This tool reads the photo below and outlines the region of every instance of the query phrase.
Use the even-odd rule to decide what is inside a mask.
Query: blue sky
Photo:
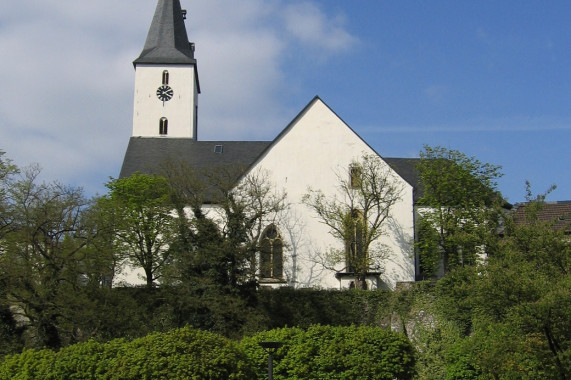
[[[386,1],[184,0],[180,1],[189,13],[186,23],[190,40],[195,42],[202,93],[199,99],[199,139],[270,140],[317,94],[383,157],[416,157],[424,144],[457,149],[484,162],[501,165],[505,174],[498,187],[511,203],[524,201],[526,179],[537,194],[556,183],[558,187],[548,200],[571,200],[570,152],[571,126],[571,30],[568,25],[571,1]],[[84,187],[88,194],[102,193],[109,177],[117,177],[131,131],[134,71],[131,62],[140,54],[156,4],[156,0],[135,0],[83,2],[48,0],[37,3],[14,1],[0,3],[0,80],[4,87],[0,95],[0,148],[21,167],[37,161],[43,168],[43,178]]]

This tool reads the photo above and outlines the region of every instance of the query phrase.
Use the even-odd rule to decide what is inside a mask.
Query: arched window
[[[163,117],[160,119],[159,128],[159,134],[162,135],[167,135],[168,133],[168,122],[167,118]]]
[[[347,214],[345,222],[345,229],[346,233],[345,237],[346,241],[346,264],[347,272],[354,272],[357,270],[361,270],[368,266],[368,260],[367,253],[364,246],[364,241],[365,223],[363,213],[359,210],[353,209]]]
[[[261,242],[260,253],[260,272],[261,278],[268,278],[279,279],[283,278],[283,243],[280,235],[275,225],[272,224],[266,228],[261,237],[260,244]]]
[[[169,83],[169,74],[168,70],[164,70],[162,74],[162,84],[164,85],[168,85]]]

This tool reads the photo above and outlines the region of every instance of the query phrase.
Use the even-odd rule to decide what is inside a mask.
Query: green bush
[[[108,374],[110,379],[236,379],[251,379],[251,375],[246,365],[245,355],[239,350],[239,346],[234,342],[215,334],[189,328],[184,328],[163,334],[157,333],[143,338],[137,339],[127,344],[123,353],[112,361]]]
[[[184,328],[165,333],[156,333],[132,341],[116,340],[103,344],[92,341],[67,347],[56,353],[49,350],[30,350],[18,355],[8,357],[0,367],[0,379],[40,379],[44,380],[57,379],[195,379],[251,379],[253,375],[247,365],[246,357],[236,343],[218,335],[189,328]]]
[[[280,341],[285,344],[274,354],[274,379],[281,379],[396,379],[411,379],[414,371],[414,351],[409,341],[402,335],[376,327],[360,326],[337,327],[316,325],[305,330],[284,328],[258,334],[242,340],[241,344],[252,363],[256,368],[257,379],[266,379],[268,356],[258,344],[262,341]]]
[[[45,380],[56,379],[50,374],[52,374],[54,363],[56,359],[56,353],[50,350],[35,350],[26,350],[20,354],[5,357],[5,358],[0,367],[0,379],[7,380],[47,379]]]
[[[18,355],[8,356],[0,366],[0,379],[40,379],[44,380],[69,379],[123,379],[266,379],[268,356],[258,344],[262,341],[279,341],[285,343],[275,354],[275,379],[408,379],[412,376],[414,364],[412,347],[405,336],[376,327],[337,327],[316,325],[304,330],[297,328],[283,328],[260,333],[248,338],[244,338],[240,344],[215,334],[190,328],[177,329],[166,333],[156,333],[130,341],[119,339],[106,343],[90,342],[73,345],[56,352],[49,350],[28,350]]]

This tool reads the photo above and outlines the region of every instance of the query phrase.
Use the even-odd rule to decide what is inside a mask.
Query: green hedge
[[[20,354],[6,357],[0,368],[0,379],[5,380],[49,379],[55,379],[51,375],[56,357],[56,353],[50,350],[44,349],[46,350],[27,350]]]
[[[89,342],[70,346],[56,353],[49,350],[29,350],[17,355],[7,357],[0,367],[0,379],[40,379],[44,380],[59,379],[188,379],[241,379],[250,380],[253,376],[246,364],[247,360],[237,343],[215,334],[189,328],[184,328],[165,333],[156,333],[132,341],[116,340],[106,343]]]
[[[241,345],[256,369],[257,379],[267,379],[267,370],[268,356],[258,344],[262,341],[279,341],[285,344],[275,352],[274,379],[338,379],[412,379],[414,371],[414,350],[408,339],[401,335],[378,327],[360,326],[337,327],[316,325],[304,330],[296,328],[283,328],[257,334],[242,340]]]
[[[271,325],[267,329],[295,326],[305,328],[316,324],[338,326],[363,325],[383,325],[390,314],[390,304],[393,292],[380,290],[374,291],[350,290],[352,291],[304,289],[293,289],[285,286],[284,288],[270,290],[262,289],[258,292],[256,309],[258,313],[266,316]]]
[[[408,379],[412,377],[414,363],[412,346],[403,335],[375,327],[337,327],[316,325],[305,330],[297,328],[283,328],[260,333],[242,340],[239,344],[215,334],[190,328],[177,329],[167,333],[156,333],[131,341],[119,339],[105,343],[89,342],[70,346],[57,352],[46,350],[28,350],[20,354],[6,357],[0,368],[0,379],[40,379],[44,380],[69,379],[229,379],[266,379],[268,356],[258,344],[262,341],[279,341],[285,343],[275,354],[275,379]]]

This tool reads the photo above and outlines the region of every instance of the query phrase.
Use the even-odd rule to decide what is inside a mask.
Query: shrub
[[[188,328],[184,328],[164,333],[156,333],[129,342],[119,339],[106,343],[88,342],[70,346],[56,353],[49,350],[30,350],[18,355],[8,357],[0,367],[0,379],[123,379],[245,379],[250,380],[253,376],[247,364],[246,357],[236,343],[213,333]]]
[[[53,366],[56,359],[56,353],[48,349],[40,350],[26,350],[20,354],[8,356],[6,357],[0,366],[0,379],[5,380],[44,379],[46,380],[55,379],[52,375]]]
[[[110,379],[243,379],[252,379],[248,368],[245,364],[245,356],[239,349],[238,345],[234,342],[215,334],[190,328],[184,328],[163,334],[157,333],[143,338],[137,339],[127,344],[121,356],[112,361],[108,374]]]
[[[264,379],[267,375],[267,355],[259,345],[262,340],[280,341],[285,344],[274,354],[274,379],[289,379],[293,378],[306,379],[411,379],[414,371],[414,353],[410,342],[402,335],[376,327],[360,326],[337,327],[316,325],[309,328],[305,331],[295,328],[291,329],[285,328],[262,333],[242,340],[241,344],[252,363],[256,368],[257,379]]]

